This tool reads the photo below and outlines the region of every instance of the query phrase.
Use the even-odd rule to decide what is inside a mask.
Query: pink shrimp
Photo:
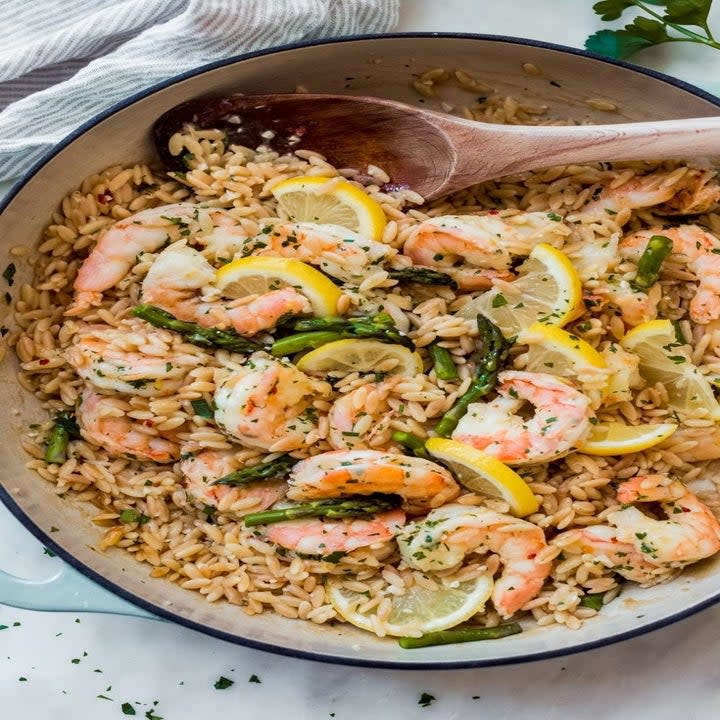
[[[539,593],[551,568],[551,563],[539,560],[538,556],[547,546],[543,530],[535,524],[483,508],[456,504],[449,504],[431,511],[425,518],[408,524],[402,529],[397,538],[401,556],[407,565],[424,572],[447,570],[459,566],[468,553],[489,552],[497,553],[504,568],[494,587],[492,596],[494,605],[503,617],[510,617]]]
[[[556,540],[567,552],[577,551],[590,554],[627,579],[648,584],[667,578],[674,570],[712,556],[720,551],[720,524],[712,513],[684,484],[661,475],[635,476],[619,485],[617,493],[618,501],[626,505],[645,502],[659,502],[667,516],[666,520],[653,519],[632,505],[607,514],[608,525],[591,526],[580,531],[572,530],[558,536]]]
[[[90,325],[83,328],[76,335],[73,343],[65,352],[65,358],[76,370],[78,375],[98,389],[148,397],[158,397],[174,393],[183,383],[188,370],[202,362],[202,357],[193,353],[178,353],[168,348],[166,352],[158,354],[160,332],[153,328],[155,344],[149,342],[143,326],[147,327],[143,322],[133,319],[123,321],[116,327],[104,325]]]
[[[191,495],[203,504],[212,506],[223,512],[229,512],[239,516],[267,509],[284,497],[287,487],[286,483],[282,480],[253,483],[237,487],[222,484],[214,485],[214,481],[237,470],[239,466],[232,451],[204,450],[196,454],[190,455],[179,462],[180,472],[187,478],[186,488]]]
[[[294,466],[288,479],[289,487],[288,498],[295,501],[342,497],[348,495],[364,495],[376,493],[396,494],[403,498],[403,507],[409,512],[422,512],[430,508],[437,507],[456,498],[460,492],[460,488],[447,470],[435,463],[425,459],[372,450],[341,450],[321,453],[300,462]]]
[[[261,256],[265,255],[295,258],[318,267],[329,275],[345,282],[358,283],[363,279],[369,268],[377,266],[397,253],[392,247],[365,237],[338,225],[327,224],[286,222],[264,227],[257,236],[248,239],[241,251],[242,255]]]
[[[696,323],[705,324],[720,318],[720,239],[701,227],[694,225],[682,225],[668,228],[657,227],[637,232],[627,236],[621,242],[619,248],[622,257],[638,261],[652,236],[661,235],[669,238],[672,242],[672,250],[674,254],[681,255],[686,259],[688,269],[697,276],[698,286],[695,294],[690,302],[689,309],[690,318]]]
[[[215,420],[227,433],[246,446],[263,448],[273,452],[294,450],[306,446],[308,434],[317,429],[317,420],[312,403],[314,399],[329,396],[330,386],[326,383],[312,378],[298,370],[294,365],[263,357],[254,357],[218,384],[214,398],[216,407]]]
[[[491,214],[479,215],[450,215],[431,218],[418,225],[405,243],[403,253],[410,258],[415,265],[436,268],[450,275],[462,289],[474,290],[491,288],[493,279],[513,279],[510,270],[513,256],[527,256],[536,244],[543,242],[558,246],[562,245],[570,231],[563,223],[549,218],[547,213],[536,212],[519,214],[503,218]]]
[[[658,214],[671,215],[699,214],[709,211],[720,199],[720,185],[713,181],[716,171],[682,168],[671,171],[659,171],[644,175],[636,175],[617,187],[604,189],[597,198],[580,210],[580,216],[602,217],[615,216],[622,211],[652,207],[657,209]]]
[[[287,549],[305,554],[318,555],[326,555],[339,552],[347,553],[362,547],[374,546],[391,540],[405,523],[405,513],[398,509],[393,509],[366,519],[350,518],[340,520],[302,519],[274,523],[265,527],[265,535],[270,541]]]
[[[162,251],[150,268],[143,282],[142,289],[143,300],[165,310],[181,320],[193,322],[203,327],[225,328],[231,325],[239,334],[250,336],[275,326],[280,318],[284,316],[311,312],[311,307],[307,298],[292,287],[281,288],[261,295],[248,302],[240,300],[225,302],[216,299],[205,301],[199,292],[214,281],[216,272],[200,252],[187,246],[184,241],[179,241]]]
[[[489,402],[472,403],[452,434],[453,439],[473,446],[510,464],[547,462],[571,451],[590,431],[590,400],[586,395],[559,378],[550,374],[518,371],[503,371],[498,376],[497,398]],[[533,407],[535,413],[529,420],[519,413],[527,403]]]
[[[78,423],[82,437],[90,443],[105,450],[112,456],[127,456],[152,460],[158,463],[170,463],[177,459],[179,452],[178,444],[170,440],[151,433],[149,425],[142,425],[127,417],[128,405],[117,398],[100,395],[89,389],[84,392],[76,413]]]
[[[80,268],[74,283],[76,294],[74,302],[65,314],[76,315],[101,302],[103,292],[115,286],[134,266],[140,253],[155,251],[167,242],[200,234],[210,236],[216,227],[221,227],[225,236],[231,236],[239,245],[247,234],[226,210],[215,208],[205,208],[189,203],[178,203],[146,209],[117,222],[102,233],[95,246]]]

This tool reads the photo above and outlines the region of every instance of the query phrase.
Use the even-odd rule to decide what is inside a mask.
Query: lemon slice
[[[482,575],[472,580],[454,583],[452,587],[442,584],[441,578],[432,578],[440,585],[435,591],[415,584],[402,595],[388,595],[392,604],[390,613],[386,619],[380,621],[377,615],[377,606],[363,613],[358,609],[369,600],[366,593],[349,590],[343,587],[343,577],[330,577],[326,582],[326,590],[329,601],[338,613],[348,622],[364,630],[376,633],[376,623],[386,635],[418,637],[427,633],[447,629],[463,622],[482,610],[492,591],[493,581],[490,576]]]
[[[302,176],[286,180],[273,187],[271,191],[281,207],[292,221],[339,225],[356,232],[372,240],[380,241],[387,221],[383,210],[380,204],[359,187],[345,180],[313,176]]]
[[[325,344],[301,357],[296,364],[299,370],[308,373],[316,373],[387,372],[412,377],[423,372],[422,356],[401,345],[384,343],[374,339],[343,339]]]
[[[666,389],[671,407],[683,414],[697,414],[699,410],[707,417],[720,422],[720,405],[715,398],[711,384],[692,362],[685,346],[677,341],[674,328],[670,320],[655,320],[638,325],[625,335],[620,344],[624,349],[637,355],[640,359],[639,373],[650,384],[662,383]]]
[[[563,377],[581,379],[581,384],[591,384],[602,389],[607,386],[607,364],[597,350],[584,340],[558,327],[537,322],[518,334],[517,343],[528,345],[528,358],[526,370],[533,372],[542,372]]]
[[[502,499],[510,505],[512,513],[520,517],[532,514],[538,510],[539,504],[532,491],[525,481],[512,469],[500,461],[464,443],[442,438],[431,438],[424,443],[427,451],[448,466],[452,473],[463,486],[483,496]]]
[[[622,423],[611,422],[596,425],[582,445],[578,446],[577,450],[582,453],[601,456],[612,455],[619,455],[642,451],[654,446],[665,440],[673,434],[678,426],[672,423],[648,424],[633,426]]]
[[[338,302],[342,294],[335,284],[319,271],[299,260],[273,257],[247,257],[235,260],[221,267],[216,274],[215,285],[225,297],[238,298],[256,294],[262,294],[285,287],[293,287],[307,297],[316,316],[336,315]]]
[[[581,281],[570,260],[564,253],[547,244],[539,244],[532,251],[519,270],[519,276],[511,282],[497,282],[496,286],[469,303],[456,314],[462,317],[472,319],[481,314],[493,321],[506,337],[512,337],[537,322],[557,326],[561,326],[583,313]]]

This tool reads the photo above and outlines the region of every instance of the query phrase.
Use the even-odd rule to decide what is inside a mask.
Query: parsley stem
[[[704,36],[691,30],[684,26],[668,21],[661,15],[654,11],[643,2],[639,0],[633,0],[633,3],[663,24],[692,39],[693,41],[707,44],[719,50],[720,46],[715,41],[705,23],[703,28],[707,31],[707,36]]]

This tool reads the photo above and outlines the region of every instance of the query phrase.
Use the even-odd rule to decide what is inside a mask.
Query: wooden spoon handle
[[[485,178],[556,165],[604,161],[663,159],[720,155],[720,117],[701,118],[606,125],[558,126],[529,126],[493,125],[491,130],[487,124],[452,118],[440,124],[457,150],[457,163],[447,183],[459,187],[466,176],[472,183],[472,177],[481,176]],[[492,154],[482,152],[482,144],[492,131]]]

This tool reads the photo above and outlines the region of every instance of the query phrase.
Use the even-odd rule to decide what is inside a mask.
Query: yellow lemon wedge
[[[320,317],[336,314],[338,302],[342,294],[335,284],[322,273],[311,266],[298,260],[273,257],[255,257],[251,256],[234,260],[218,269],[215,280],[215,285],[224,297],[238,298],[256,294],[262,294],[285,287],[293,287],[308,298],[315,315]]]
[[[296,364],[301,372],[321,374],[327,373],[376,372],[395,374],[411,377],[423,372],[423,363],[420,355],[401,345],[386,343],[371,339],[343,339],[327,343],[303,355]]]
[[[533,372],[541,372],[580,380],[580,385],[602,390],[607,386],[608,378],[607,363],[594,347],[577,336],[558,327],[537,322],[518,334],[517,342],[528,346],[528,358],[525,370]]]
[[[418,637],[427,633],[448,629],[464,622],[483,609],[492,592],[493,580],[489,575],[482,575],[474,579],[445,585],[442,578],[433,578],[439,587],[434,590],[415,584],[402,595],[386,594],[391,601],[391,609],[387,618],[379,619],[377,605],[367,610],[362,609],[368,602],[367,593],[347,589],[344,585],[344,578],[335,576],[328,578],[325,586],[328,599],[340,616],[350,623],[366,631],[384,635]]]
[[[537,322],[561,327],[580,315],[583,310],[581,281],[569,258],[559,250],[547,244],[539,244],[532,251],[520,268],[518,277],[510,282],[496,282],[495,286],[469,303],[456,314],[472,320],[480,313],[495,323],[506,337],[513,337]]]
[[[514,515],[521,517],[529,515],[537,511],[539,507],[538,501],[529,486],[514,470],[495,458],[467,444],[444,438],[431,438],[424,443],[427,451],[433,456],[447,465],[460,484],[478,494],[487,497],[502,499],[508,503]]]
[[[661,383],[667,391],[670,406],[681,414],[703,415],[716,421],[720,421],[720,405],[714,395],[711,383],[707,379],[691,361],[686,345],[678,341],[672,321],[660,319],[647,322],[635,327],[624,336],[620,343],[624,349],[637,355],[640,359],[639,371],[642,377],[651,385]]]
[[[678,426],[672,423],[645,424],[636,426],[628,425],[623,423],[611,422],[594,425],[589,436],[577,449],[581,453],[600,456],[619,455],[642,451],[652,447],[664,441],[674,433]]]
[[[291,221],[338,225],[354,231],[367,238],[377,241],[381,239],[387,221],[381,205],[361,188],[347,180],[314,176],[301,176],[286,180],[273,187],[271,192]]]

